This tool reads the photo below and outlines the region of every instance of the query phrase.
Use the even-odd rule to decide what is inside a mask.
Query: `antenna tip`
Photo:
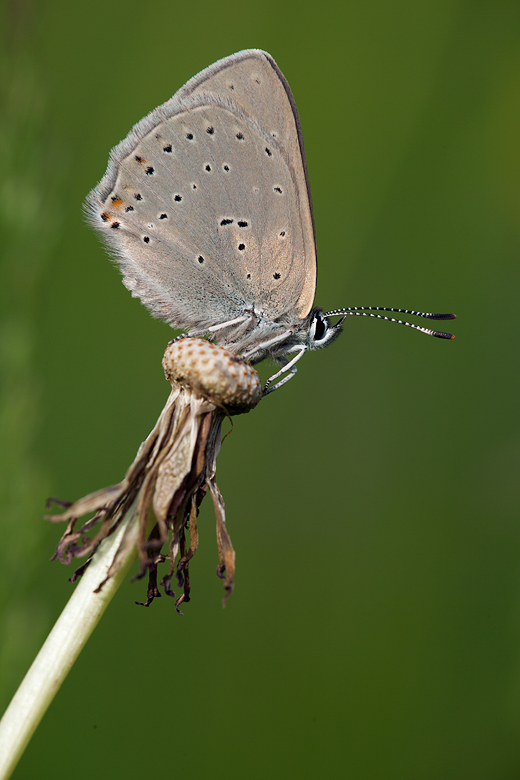
[[[450,335],[450,340],[454,340],[455,339],[455,335]]]

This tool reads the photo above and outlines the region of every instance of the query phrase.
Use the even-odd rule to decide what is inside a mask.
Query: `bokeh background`
[[[236,423],[220,454],[218,475],[237,558],[236,592],[222,611],[212,507],[202,506],[200,546],[192,567],[192,599],[181,618],[165,596],[146,610],[133,604],[145,596],[145,582],[124,583],[45,717],[14,775],[15,780],[154,777],[223,778],[483,779],[508,780],[520,777],[520,528],[518,508],[520,453],[519,403],[520,5],[508,0],[352,0],[228,2],[43,2],[10,0],[2,5],[1,152],[0,417],[2,696],[6,704],[71,592],[70,570],[48,561],[63,529],[43,523],[44,501],[50,494],[71,500],[120,480],[168,397],[160,359],[172,332],[132,299],[97,239],[82,221],[82,199],[104,173],[108,152],[138,120],[209,63],[242,48],[259,47],[272,53],[291,84],[301,115],[315,210],[319,263],[317,303],[325,307],[374,304],[457,312],[454,343],[435,340],[390,324],[351,318],[337,343],[300,361],[297,378]]]

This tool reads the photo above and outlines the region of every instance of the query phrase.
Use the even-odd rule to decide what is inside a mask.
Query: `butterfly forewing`
[[[286,314],[300,320],[311,308],[315,290],[316,268],[312,215],[298,119],[289,88],[270,56],[253,50],[224,59],[192,79],[172,99],[146,117],[112,153],[112,162],[102,182],[91,193],[87,202],[90,218],[119,260],[126,285],[154,314],[180,328],[208,327],[254,309],[271,320]]]

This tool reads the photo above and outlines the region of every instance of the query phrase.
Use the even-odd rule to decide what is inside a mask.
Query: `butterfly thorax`
[[[301,321],[286,314],[274,321],[267,319],[253,311],[245,312],[243,318],[235,318],[240,322],[232,321],[207,334],[212,335],[216,343],[246,357],[251,363],[255,364],[268,357],[279,363],[284,363],[288,355],[296,352],[319,349],[331,343],[341,332],[341,326],[331,326],[328,319],[324,316],[320,308],[315,308]]]

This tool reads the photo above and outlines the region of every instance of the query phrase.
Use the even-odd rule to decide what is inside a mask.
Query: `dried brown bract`
[[[213,501],[216,517],[219,564],[216,572],[224,581],[224,604],[233,589],[235,554],[225,523],[224,503],[215,480],[216,460],[220,448],[222,423],[225,417],[247,412],[259,402],[262,392],[258,374],[246,361],[224,348],[198,338],[179,338],[168,345],[163,360],[164,372],[173,389],[152,432],[142,444],[124,479],[116,485],[94,492],[75,502],[61,514],[46,517],[53,522],[69,522],[53,557],[68,565],[74,557],[89,556],[88,560],[73,573],[72,582],[84,572],[102,541],[124,523],[126,529],[112,566],[98,591],[119,567],[122,558],[129,555],[134,544],[132,531],[138,523],[137,550],[140,562],[139,579],[148,571],[149,579],[146,607],[160,594],[157,583],[157,566],[167,560],[171,566],[160,582],[168,596],[175,596],[170,582],[175,575],[182,592],[174,601],[178,612],[181,603],[190,600],[189,562],[196,551],[198,540],[197,517],[200,504],[208,490]],[[77,520],[93,512],[93,516],[75,531]],[[88,532],[99,526],[97,533],[89,537]],[[160,552],[169,539],[167,554]]]

